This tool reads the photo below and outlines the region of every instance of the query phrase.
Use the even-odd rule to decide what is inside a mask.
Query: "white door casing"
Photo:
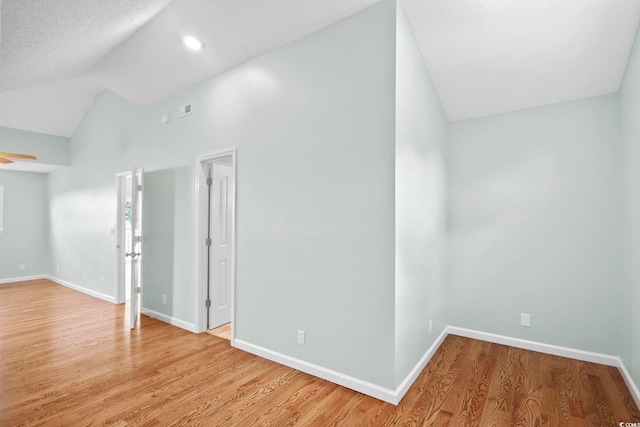
[[[196,266],[197,289],[195,301],[195,332],[202,332],[206,330],[209,319],[206,305],[209,292],[215,298],[215,291],[211,292],[208,285],[211,273],[209,268],[210,252],[206,243],[209,229],[210,214],[209,189],[207,185],[207,179],[213,164],[227,165],[230,169],[227,190],[228,211],[227,226],[229,231],[227,248],[230,258],[227,264],[229,291],[226,298],[229,302],[231,329],[231,345],[234,346],[235,331],[235,237],[236,169],[236,150],[232,149],[215,153],[198,156],[196,160],[196,252]],[[216,302],[212,300],[212,308]],[[213,240],[210,246],[213,247]]]
[[[231,187],[233,183],[233,171],[230,165],[219,163],[212,163],[210,169],[211,179],[210,192],[211,196],[210,203],[210,229],[209,272],[209,296],[210,300],[208,328],[215,328],[231,321],[231,304],[230,299],[231,291],[230,274],[232,250],[230,219],[231,213]]]
[[[131,212],[132,234],[129,252],[127,254],[131,259],[131,284],[130,307],[130,328],[134,329],[139,315],[141,291],[142,291],[142,212],[143,170],[132,169],[132,197]]]

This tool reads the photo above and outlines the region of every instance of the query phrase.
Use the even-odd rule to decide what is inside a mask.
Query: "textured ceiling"
[[[97,92],[106,88],[135,103],[144,105],[156,102],[191,85],[330,24],[373,4],[378,0],[2,0],[0,4],[0,126],[22,129],[62,136],[71,136]],[[640,16],[640,0],[401,0],[444,109],[450,122],[614,92],[619,88]],[[180,41],[184,33],[196,34],[205,42],[204,50],[199,54],[187,52]]]
[[[0,90],[4,90],[61,80],[80,76],[115,47],[126,39],[165,7],[171,0],[3,0],[0,6],[1,17],[0,82]]]
[[[94,81],[85,77],[95,64],[168,5],[170,0],[3,0],[0,4],[0,126],[28,130],[62,136],[71,136],[97,92],[104,89]]]
[[[130,38],[116,48],[98,64],[93,77],[104,86],[133,102],[144,105],[152,103],[204,79],[232,68],[244,62],[331,24],[377,2],[377,0],[268,0],[174,0],[171,4]],[[185,50],[181,37],[185,34],[195,34],[203,41],[205,48],[198,54]]]
[[[638,25],[640,14],[640,0],[444,0],[436,1],[407,0],[403,3],[444,110],[451,122],[617,92],[621,82]]]

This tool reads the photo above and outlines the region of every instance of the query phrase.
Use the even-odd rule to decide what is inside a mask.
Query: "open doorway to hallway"
[[[222,335],[233,343],[234,333],[235,247],[236,154],[235,149],[198,157],[196,165],[197,191],[196,199],[197,207],[197,244],[196,263],[198,283],[198,291],[196,300],[196,328],[199,332],[212,330],[214,335]]]

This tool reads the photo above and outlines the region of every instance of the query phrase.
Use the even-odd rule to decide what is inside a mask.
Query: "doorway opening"
[[[196,275],[197,279],[196,316],[196,331],[200,332],[213,330],[214,334],[227,329],[227,336],[233,346],[235,335],[234,323],[235,307],[235,216],[236,192],[236,149],[197,157],[196,165],[196,201],[197,205],[196,232]]]
[[[124,323],[132,329],[136,326],[140,311],[142,284],[142,189],[143,171],[135,168],[130,172],[116,174],[117,215],[116,220],[116,303],[125,305]]]

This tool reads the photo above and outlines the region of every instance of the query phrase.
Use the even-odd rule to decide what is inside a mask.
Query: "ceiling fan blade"
[[[36,156],[30,155],[20,154],[10,153],[0,152],[0,157],[9,158],[21,159],[28,160],[37,160]]]
[[[13,161],[2,157],[0,157],[0,163],[5,164],[13,163]]]

